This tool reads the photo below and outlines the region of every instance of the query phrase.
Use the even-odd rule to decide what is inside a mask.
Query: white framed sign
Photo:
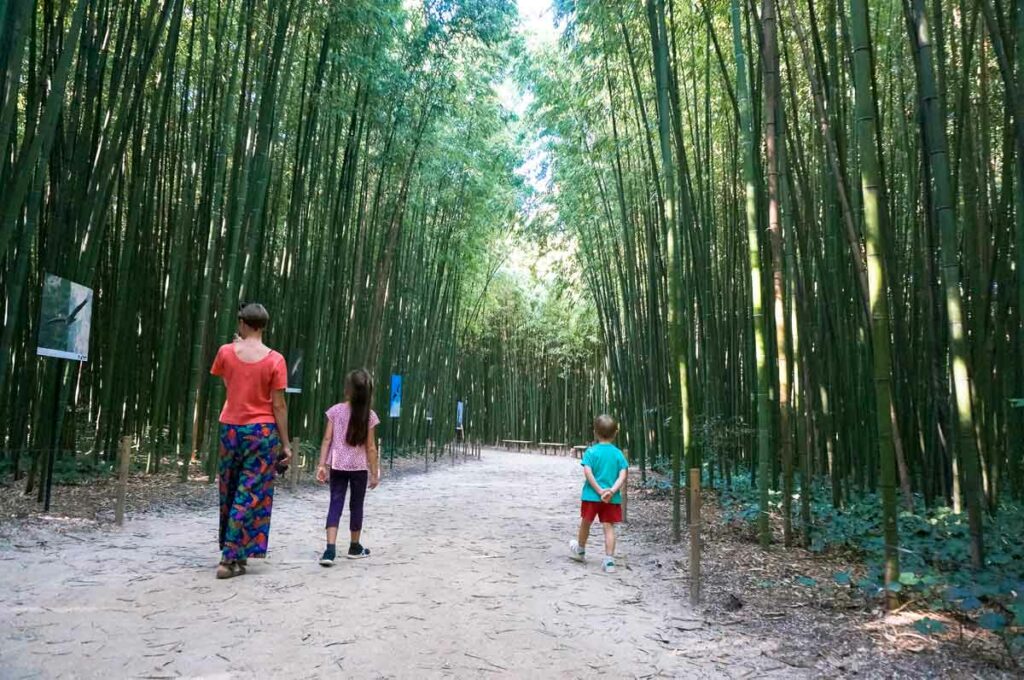
[[[37,351],[37,355],[82,362],[88,361],[93,295],[92,289],[51,274],[45,274],[42,293]]]
[[[304,363],[304,358],[302,350],[295,350],[289,354],[286,360],[287,373],[288,377],[288,384],[285,392],[291,394],[302,394]]]

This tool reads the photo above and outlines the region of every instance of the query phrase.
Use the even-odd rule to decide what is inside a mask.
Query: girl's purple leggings
[[[363,519],[363,506],[368,483],[368,471],[344,471],[331,469],[330,474],[330,504],[326,522],[326,528],[338,528],[345,501],[347,489],[351,484],[350,508],[350,532],[361,531]]]

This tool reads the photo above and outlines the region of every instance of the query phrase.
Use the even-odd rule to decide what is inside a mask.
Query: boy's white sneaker
[[[570,558],[578,562],[585,562],[586,557],[585,550],[581,549],[577,540],[571,540],[569,544],[570,550]]]
[[[605,573],[616,573],[616,568],[614,560],[611,556],[605,556],[603,564],[603,569]]]

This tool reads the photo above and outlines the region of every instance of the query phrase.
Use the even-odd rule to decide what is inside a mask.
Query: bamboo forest
[[[629,455],[629,541],[645,515],[685,577],[686,556],[724,530],[737,535],[743,557],[821,561],[824,576],[790,575],[792,587],[840,592],[863,611],[915,611],[911,633],[926,641],[979,630],[1002,660],[975,675],[1021,672],[1024,646],[1024,0],[13,0],[0,5],[0,490],[38,510],[50,506],[50,486],[84,489],[116,479],[120,442],[129,442],[132,479],[215,488],[226,383],[209,375],[219,347],[231,343],[244,305],[260,302],[271,315],[264,341],[288,359],[288,432],[297,445],[292,465],[313,479],[328,407],[342,400],[348,372],[364,366],[372,377],[383,468],[413,466],[454,475],[429,469],[457,456],[514,456],[513,448],[580,450],[594,441],[594,417],[609,413],[619,422],[617,445]],[[711,583],[747,568],[744,558],[706,566]],[[564,459],[574,495],[584,477]],[[543,27],[526,31],[528,12]],[[954,666],[931,677],[957,677]]]

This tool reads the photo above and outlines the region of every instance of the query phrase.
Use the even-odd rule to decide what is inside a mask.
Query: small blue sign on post
[[[402,382],[402,377],[397,374],[392,374],[391,378],[390,395],[390,401],[389,416],[392,418],[397,418],[400,416],[401,404]]]
[[[463,400],[457,401],[456,424],[456,430],[463,430],[464,405]]]

